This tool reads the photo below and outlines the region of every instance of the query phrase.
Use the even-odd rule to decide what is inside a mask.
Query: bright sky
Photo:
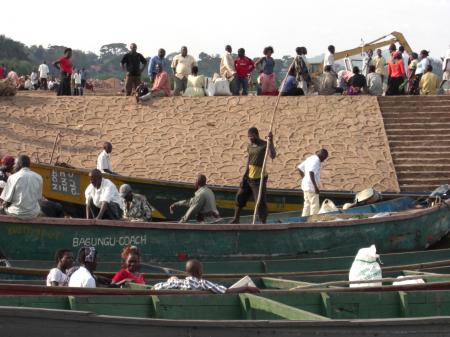
[[[225,44],[232,44],[234,51],[243,46],[250,57],[261,56],[264,45],[272,45],[275,50],[275,57],[280,58],[287,54],[294,55],[295,47],[303,45],[307,47],[309,57],[324,53],[328,44],[334,44],[337,51],[357,47],[363,39],[367,42],[394,31],[402,32],[414,50],[429,49],[432,57],[442,57],[449,46],[450,40],[449,28],[450,0],[380,0],[376,1],[332,0],[307,1],[303,0],[257,0],[187,0],[154,1],[150,0],[116,1],[83,0],[71,1],[40,0],[36,1],[3,1],[2,6],[2,18],[0,22],[0,33],[29,45],[64,45],[73,48],[98,53],[102,45],[116,42],[137,43],[139,52],[147,56],[155,55],[158,48],[163,47],[169,52],[178,51],[182,45],[188,45],[189,53],[196,57],[202,51],[209,54],[222,53]]]

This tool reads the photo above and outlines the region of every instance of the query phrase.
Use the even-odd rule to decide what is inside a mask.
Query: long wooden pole
[[[264,174],[267,163],[267,159],[269,151],[270,141],[272,140],[268,139],[262,168],[260,181],[258,195],[257,199],[255,203],[255,207],[253,217],[252,224],[255,224],[258,210],[261,199],[264,180]],[[272,132],[276,114],[277,109],[280,100],[283,87],[285,84],[289,71],[294,63],[295,57],[288,69],[284,78],[273,110],[272,117],[269,130],[269,133]]]
[[[51,165],[52,163],[53,158],[54,154],[57,144],[58,141],[61,135],[61,132],[58,132],[55,138],[55,141],[54,142],[52,151],[49,164]]]

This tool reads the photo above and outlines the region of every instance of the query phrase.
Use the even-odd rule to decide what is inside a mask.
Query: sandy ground
[[[163,98],[137,105],[134,98],[97,96],[73,97],[62,98],[35,93],[18,95],[12,98],[0,98],[0,155],[26,153],[35,161],[48,162],[57,133],[61,132],[62,138],[55,155],[58,159],[77,167],[94,168],[98,154],[104,141],[111,141],[113,145],[112,161],[114,170],[124,175],[178,181],[192,181],[198,172],[206,174],[212,184],[237,185],[243,173],[246,160],[247,129],[252,126],[259,127],[261,135],[266,136],[269,126],[276,97],[243,97]],[[322,173],[322,188],[328,189],[357,191],[372,186],[381,191],[399,191],[397,179],[376,97],[333,97],[317,96],[313,97],[285,97],[281,99],[274,124],[275,143],[278,154],[277,158],[269,163],[269,187],[294,188],[299,187],[299,176],[296,167],[302,159],[322,147],[327,148],[331,157],[324,163]]]

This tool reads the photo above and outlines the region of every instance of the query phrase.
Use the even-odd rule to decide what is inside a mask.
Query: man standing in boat
[[[328,153],[326,149],[321,149],[314,155],[310,156],[299,165],[298,164],[298,169],[302,179],[301,185],[304,195],[304,202],[302,216],[307,216],[316,214],[319,212],[320,206],[319,196],[320,190],[319,188],[320,184],[320,176],[321,162],[327,159]]]
[[[268,178],[267,172],[262,173],[262,169],[267,145],[269,146],[269,155],[272,160],[276,157],[276,151],[273,142],[273,135],[270,131],[268,137],[268,143],[259,137],[259,130],[255,127],[251,127],[248,131],[249,144],[247,149],[248,153],[248,158],[245,172],[236,196],[236,204],[234,217],[231,223],[237,224],[240,220],[240,215],[243,208],[252,195],[256,203],[258,197],[261,179],[263,179],[262,191],[258,209],[258,215],[261,223],[266,223],[267,215],[266,192],[266,186]]]
[[[103,145],[103,150],[99,155],[97,161],[97,169],[99,170],[103,173],[115,174],[117,173],[113,172],[110,156],[112,151],[112,144],[109,142],[105,142]]]

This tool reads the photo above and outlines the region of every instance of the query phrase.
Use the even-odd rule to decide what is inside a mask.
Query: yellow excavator
[[[408,54],[412,54],[412,49],[402,33],[395,31],[389,34],[355,48],[335,53],[334,55],[335,61],[351,56],[363,53],[370,49],[371,49],[375,52],[376,49],[389,45],[393,43],[397,43],[403,46]],[[310,63],[311,69],[310,67],[311,72],[310,73],[313,80],[318,78],[323,72],[323,61],[316,63]]]

